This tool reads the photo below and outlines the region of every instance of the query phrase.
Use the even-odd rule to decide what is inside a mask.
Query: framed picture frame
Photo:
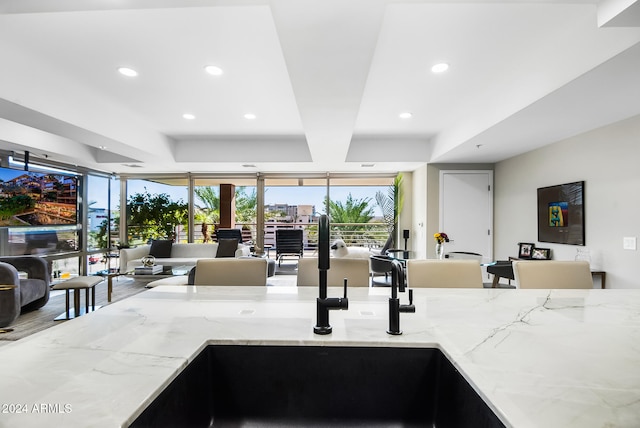
[[[534,248],[534,244],[532,243],[518,243],[519,247],[518,256],[519,259],[531,259]]]
[[[553,186],[537,188],[538,234],[538,241],[583,246],[585,245],[584,181],[579,181]]]
[[[537,248],[537,247],[533,249],[531,256],[532,259],[541,260],[549,260],[550,258],[551,249],[549,248]]]

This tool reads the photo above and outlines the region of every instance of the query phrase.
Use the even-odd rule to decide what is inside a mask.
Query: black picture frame
[[[535,247],[532,252],[531,257],[531,259],[540,260],[549,260],[550,258],[551,249],[549,248],[543,248]]]
[[[535,247],[533,243],[518,243],[519,247],[518,256],[519,259],[530,259],[532,254]]]
[[[544,242],[585,246],[584,188],[585,184],[584,180],[570,183],[540,188],[537,189],[538,231],[538,242]]]

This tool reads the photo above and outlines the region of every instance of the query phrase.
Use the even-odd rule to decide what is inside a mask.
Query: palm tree
[[[198,187],[194,188],[194,192],[199,199],[204,203],[204,206],[200,206],[196,205],[196,211],[194,214],[194,221],[201,224],[201,232],[203,236],[203,242],[208,243],[211,239],[211,233],[208,226],[219,222],[219,217],[220,199],[214,188],[206,186],[208,187]]]
[[[374,215],[374,211],[370,204],[371,198],[354,199],[349,192],[345,204],[339,201],[329,201],[329,208],[328,210],[332,223],[360,223],[364,226],[351,226],[343,227],[339,230],[334,230],[334,233],[341,237],[347,243],[357,243],[358,239],[354,239],[356,234],[354,232],[367,229],[366,224],[370,222]]]
[[[219,216],[220,203],[220,199],[214,187],[207,186],[205,187],[195,187],[194,190],[195,195],[204,203],[204,207],[196,206],[202,210],[210,213],[213,215]]]
[[[329,201],[329,212],[332,222],[339,223],[368,223],[373,217],[374,211],[369,205],[372,198],[354,199],[351,193],[349,193],[346,200],[345,204],[339,201]]]
[[[210,238],[209,224],[217,224],[220,220],[220,199],[216,187],[206,186],[208,187],[197,187],[193,190],[196,195],[205,205],[201,206],[196,205],[197,211],[194,216],[195,222],[202,224],[202,228],[203,240],[206,244]],[[251,194],[248,194],[245,186],[236,187],[235,194],[235,221],[241,223],[248,223],[255,222],[256,215],[257,199],[256,189],[254,188]]]
[[[257,197],[256,190],[254,187],[251,194],[247,194],[245,186],[237,187],[235,193],[235,198],[236,214],[235,212],[236,221],[242,223],[248,223],[255,222],[257,205]]]
[[[404,204],[403,177],[400,172],[394,179],[394,182],[389,187],[386,194],[381,191],[376,192],[375,199],[383,214],[384,220],[387,226],[388,233],[392,238],[394,245],[395,243],[398,220]]]

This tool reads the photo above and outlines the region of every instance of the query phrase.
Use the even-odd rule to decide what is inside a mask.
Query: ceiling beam
[[[377,42],[386,2],[382,0],[272,0],[271,5],[274,19],[301,119],[313,161],[318,162],[333,160],[344,161],[355,125],[363,94]]]

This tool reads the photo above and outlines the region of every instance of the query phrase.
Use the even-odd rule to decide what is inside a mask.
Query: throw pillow
[[[231,257],[235,257],[235,253],[237,249],[238,245],[237,239],[220,239],[218,242],[218,248],[216,254],[216,258]]]
[[[171,258],[172,240],[153,240],[150,249],[149,254],[157,258]]]

